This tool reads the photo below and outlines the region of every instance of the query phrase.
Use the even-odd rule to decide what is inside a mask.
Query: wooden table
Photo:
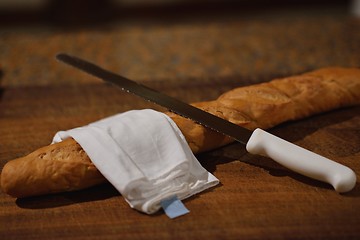
[[[181,14],[157,20],[153,13],[151,19],[142,18],[140,22],[124,19],[112,26],[96,26],[92,28],[66,31],[34,27],[6,30],[2,29],[0,33],[0,139],[0,168],[12,159],[22,156],[50,143],[55,132],[83,125],[114,114],[132,109],[153,108],[159,110],[163,109],[88,77],[54,61],[54,55],[61,50],[92,60],[106,67],[188,102],[214,99],[223,92],[232,88],[269,80],[275,76],[285,76],[331,65],[350,66],[360,66],[359,22],[349,18],[335,6],[331,8],[305,9],[283,9],[267,12],[263,9],[243,12],[233,9],[227,13],[181,19]],[[221,185],[183,201],[191,213],[170,221],[162,212],[149,216],[131,209],[121,196],[109,183],[81,191],[19,199],[14,199],[0,192],[0,239],[233,239],[360,239],[360,185],[358,181],[354,190],[345,194],[338,194],[329,185],[295,174],[269,159],[248,154],[240,143],[231,145],[197,156],[204,167],[220,179]],[[359,178],[360,168],[360,106],[340,109],[292,122],[284,123],[269,131],[283,138],[348,166],[354,170]]]
[[[338,194],[326,184],[315,181],[291,172],[269,159],[249,155],[241,144],[234,144],[197,156],[205,168],[221,179],[221,185],[184,201],[191,213],[171,221],[162,212],[149,216],[131,209],[116,190],[109,183],[81,191],[21,199],[14,199],[1,192],[0,199],[0,239],[119,239],[219,239],[314,238],[335,239],[360,237],[359,227],[360,223],[360,186],[358,182],[353,191],[345,194]],[[8,161],[48,144],[56,131],[76,127],[113,114],[131,109],[150,108],[161,109],[134,96],[122,92],[110,86],[99,83],[94,84],[66,87],[31,87],[3,89],[0,104],[0,161],[1,167]],[[360,106],[329,112],[298,121],[283,124],[271,130],[275,134],[350,167],[359,175],[360,169]],[[204,83],[201,91],[190,84],[178,85],[150,84],[151,86],[187,101],[194,101],[214,98],[227,88],[222,85]]]

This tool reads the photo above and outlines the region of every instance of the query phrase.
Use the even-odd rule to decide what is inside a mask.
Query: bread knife
[[[125,91],[134,94],[168,109],[175,113],[188,118],[204,126],[228,136],[245,145],[248,152],[252,154],[268,157],[287,168],[293,171],[308,177],[331,184],[336,191],[340,193],[347,192],[353,189],[356,183],[356,174],[349,168],[334,161],[298,146],[258,128],[252,131],[232,123],[207,112],[150,88],[104,69],[90,62],[64,53],[61,53],[55,56],[60,61],[83,71],[87,73],[119,87]]]

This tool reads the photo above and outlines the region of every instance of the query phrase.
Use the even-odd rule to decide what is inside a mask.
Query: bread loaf
[[[336,68],[322,69],[300,75],[274,80],[264,83],[235,89],[225,93],[213,101],[194,103],[193,105],[236,124],[249,129],[261,128],[266,129],[286,121],[300,119],[315,114],[342,107],[355,105],[360,103],[360,69],[352,68]],[[43,147],[24,157],[10,161],[4,166],[1,176],[1,185],[4,192],[15,197],[22,197],[82,189],[107,181],[96,168],[79,144],[72,138],[59,143]],[[167,114],[173,119],[183,133],[193,152],[198,153],[220,147],[233,141],[232,139],[168,111]]]
[[[15,197],[22,197],[31,196],[82,189],[105,182],[105,179],[93,164],[86,153],[75,140],[70,138],[61,142],[40,148],[26,156],[8,162],[3,168],[1,176],[1,185],[4,192]]]
[[[325,68],[300,75],[274,80],[268,82],[234,89],[221,95],[217,100],[207,102],[203,102],[192,104],[195,106],[243,127],[252,130],[256,128],[268,129],[286,121],[299,119],[323,112],[343,107],[360,104],[360,69],[356,68],[347,68],[334,67],[330,68]],[[232,140],[211,130],[173,113],[167,113],[174,120],[185,136],[194,153],[210,150],[231,142]]]

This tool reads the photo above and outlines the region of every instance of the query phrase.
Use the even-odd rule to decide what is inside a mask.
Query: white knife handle
[[[334,187],[337,192],[347,192],[354,188],[356,181],[356,174],[349,168],[345,166],[298,146],[273,135],[261,129],[256,129],[251,136],[246,146],[247,151],[250,153],[269,157],[280,164],[296,172],[314,179],[329,183]]]

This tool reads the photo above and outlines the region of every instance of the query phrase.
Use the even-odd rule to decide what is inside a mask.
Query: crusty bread
[[[194,103],[193,105],[236,124],[252,130],[259,127],[265,129],[269,128],[286,121],[303,118],[318,113],[342,107],[360,104],[360,69],[352,68],[326,68],[304,74],[281,79],[276,79],[270,82],[235,89],[221,95],[217,100],[206,102]],[[10,161],[4,166],[1,176],[1,185],[4,192],[15,197],[23,197],[51,193],[83,189],[106,181],[76,141],[72,139],[67,139],[62,142],[41,148],[26,156]],[[180,128],[194,153],[210,150],[232,142],[233,140],[223,135],[211,130],[173,113],[167,113]]]
[[[12,196],[17,197],[22,197],[38,195],[82,189],[104,182],[106,180],[93,164],[86,153],[76,141],[70,138],[58,143],[43,147],[35,151],[24,157],[13,160],[7,163],[2,170],[1,179],[1,184],[3,191]]]
[[[215,101],[195,103],[193,105],[236,124],[251,130],[257,128],[268,129],[286,121],[299,119],[323,112],[342,107],[360,104],[360,69],[356,68],[344,68],[334,67],[332,68],[326,68],[295,76],[280,79],[276,79],[269,82],[237,88],[223,94]],[[182,131],[194,153],[210,150],[231,142],[232,140],[211,130],[173,113],[167,113]]]

